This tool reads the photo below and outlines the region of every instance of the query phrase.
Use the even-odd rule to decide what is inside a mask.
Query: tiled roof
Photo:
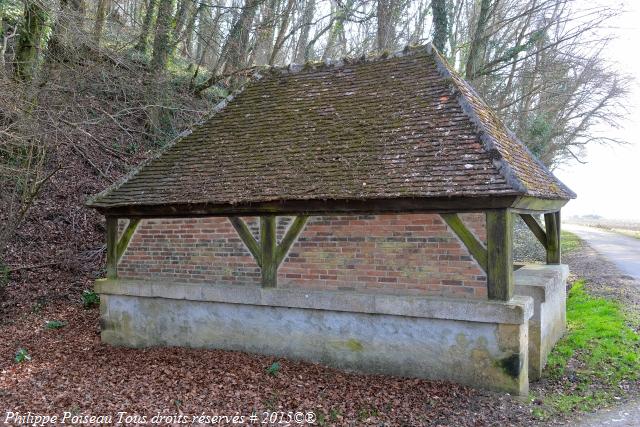
[[[568,199],[576,196],[552,175],[500,121],[469,85],[452,70],[431,46],[422,46],[395,55],[369,60],[259,71],[241,91],[223,102],[212,117],[131,174],[123,181],[95,197],[88,205],[105,209],[126,206],[150,206],[197,203],[229,205],[279,201],[505,196],[530,196],[547,199]]]

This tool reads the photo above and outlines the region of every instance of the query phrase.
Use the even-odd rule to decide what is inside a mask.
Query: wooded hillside
[[[57,298],[75,298],[101,271],[104,253],[102,219],[83,205],[86,198],[107,186],[209,113],[214,105],[237,86],[251,68],[374,55],[432,41],[462,75],[466,77],[508,125],[548,166],[579,155],[583,145],[610,141],[593,130],[601,123],[616,125],[629,78],[614,71],[601,55],[608,41],[601,30],[618,11],[604,7],[593,8],[575,0],[113,0],[0,0],[0,287],[3,294],[2,310]]]

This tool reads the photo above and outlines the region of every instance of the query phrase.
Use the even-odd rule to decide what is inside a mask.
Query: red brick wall
[[[408,215],[333,216],[311,217],[278,271],[278,286],[330,289],[345,289],[482,298],[486,298],[486,276],[457,238],[437,215],[414,214]],[[119,276],[129,278],[160,278],[179,281],[231,284],[260,284],[260,270],[226,218],[203,218],[195,219],[147,220],[141,223],[119,266]],[[481,239],[485,240],[484,216],[479,213],[462,216],[470,229]],[[290,218],[279,218],[278,233],[280,239],[290,222]],[[245,218],[257,239],[259,234],[257,218]]]

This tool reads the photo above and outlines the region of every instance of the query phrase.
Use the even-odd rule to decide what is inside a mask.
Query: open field
[[[588,226],[602,229],[640,239],[640,220],[616,220],[596,217],[594,216],[583,216],[581,217],[571,217],[564,220],[567,223]]]

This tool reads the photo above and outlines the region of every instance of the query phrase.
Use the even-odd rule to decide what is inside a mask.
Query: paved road
[[[637,427],[640,422],[640,402],[631,402],[617,408],[598,411],[596,414],[587,416],[579,421],[575,425],[582,427],[598,427],[602,426],[623,427]]]
[[[625,236],[595,228],[571,224],[562,224],[564,229],[577,235],[588,243],[593,249],[612,262],[622,271],[626,274],[640,281],[640,239]]]

